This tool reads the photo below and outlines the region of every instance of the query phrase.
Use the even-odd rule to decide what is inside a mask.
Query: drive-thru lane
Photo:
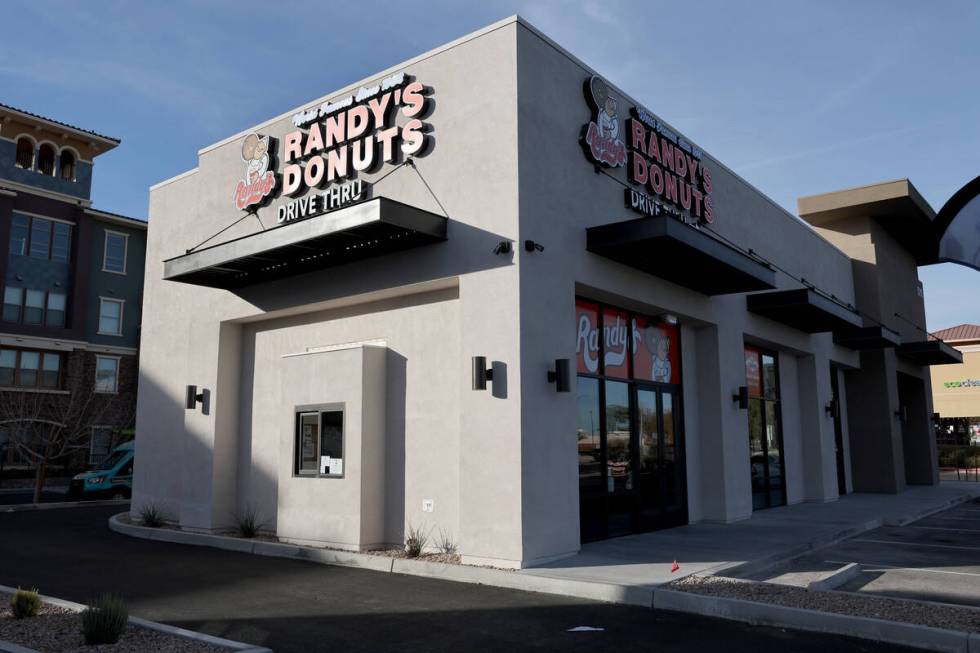
[[[123,594],[136,615],[235,639],[272,647],[278,653],[320,651],[614,651],[723,651],[871,652],[896,650],[891,646],[840,637],[756,627],[674,613],[431,579],[240,554],[205,548],[134,539],[109,531],[106,519],[120,508],[111,505],[0,514],[0,585],[36,586],[44,593],[81,602],[105,590]],[[601,627],[603,632],[567,632],[577,626]]]

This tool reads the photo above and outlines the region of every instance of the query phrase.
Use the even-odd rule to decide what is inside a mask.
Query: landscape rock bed
[[[150,651],[165,653],[227,653],[227,649],[202,642],[175,636],[130,624],[117,643],[110,645],[85,646],[82,634],[80,613],[65,608],[44,603],[36,616],[15,620],[9,607],[10,594],[0,593],[0,640],[45,653],[144,653]]]
[[[740,580],[711,576],[689,576],[667,584],[665,588],[702,595],[743,600],[832,613],[894,621],[965,632],[980,632],[980,610],[919,601],[896,599],[833,591],[814,591],[798,587]]]

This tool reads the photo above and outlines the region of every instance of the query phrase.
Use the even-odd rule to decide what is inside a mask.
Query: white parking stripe
[[[878,563],[866,563],[861,562],[857,563],[862,567],[862,572],[869,572],[878,571],[875,569],[863,569],[867,566],[874,567],[879,567],[891,570],[909,571],[916,572],[925,572],[942,574],[957,575],[975,577],[980,577],[980,573],[963,572],[933,569],[901,567]],[[843,561],[826,560],[825,563],[832,564],[851,564]]]
[[[980,547],[975,547],[951,545],[931,544],[925,543],[903,542],[891,540],[865,539],[855,539],[851,541],[857,542],[874,543],[904,546],[913,546],[950,549],[976,551],[980,551]]]

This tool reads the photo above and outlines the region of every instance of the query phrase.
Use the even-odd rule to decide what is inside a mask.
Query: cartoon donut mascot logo
[[[251,133],[243,140],[241,156],[244,163],[244,170],[243,179],[238,182],[235,194],[235,202],[238,209],[243,210],[251,206],[262,204],[269,196],[276,184],[275,174],[270,169],[270,137],[261,137],[255,133]]]
[[[618,100],[613,97],[607,84],[597,76],[593,76],[585,82],[585,95],[593,111],[593,119],[583,127],[582,143],[587,155],[594,163],[612,167],[624,166],[627,159],[625,143],[620,139],[620,119],[618,115]]]

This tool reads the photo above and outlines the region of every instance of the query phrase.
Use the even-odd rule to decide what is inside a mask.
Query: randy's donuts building
[[[928,236],[934,212],[906,179],[799,199],[799,217],[789,214],[659,117],[654,106],[630,96],[519,18],[512,17],[200,150],[198,167],[151,188],[133,509],[154,501],[185,529],[223,529],[248,506],[284,541],[360,549],[400,544],[410,524],[450,534],[466,562],[522,567],[575,553],[583,542],[702,521],[729,522],[797,502],[832,502],[849,492],[901,492],[907,485],[937,483],[928,365],[957,361],[957,352],[927,335],[917,266],[930,263]]]

